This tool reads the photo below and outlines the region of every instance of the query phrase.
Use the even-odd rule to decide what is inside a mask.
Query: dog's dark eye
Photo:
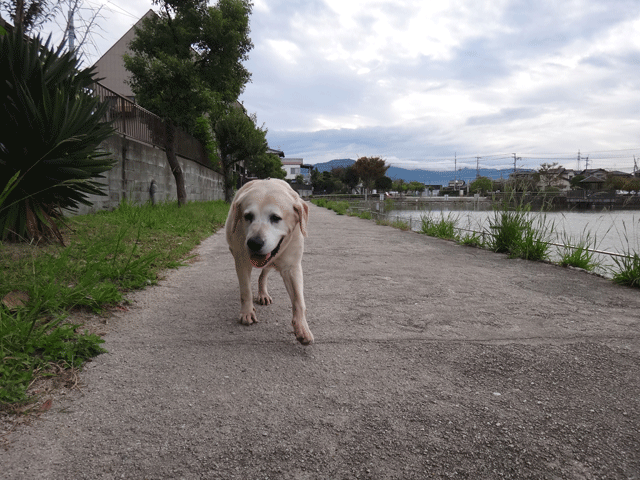
[[[281,217],[275,214],[272,214],[270,217],[270,221],[273,223],[278,223],[281,219]]]
[[[244,219],[249,222],[252,222],[254,218],[254,215],[251,213],[247,213],[244,215]]]

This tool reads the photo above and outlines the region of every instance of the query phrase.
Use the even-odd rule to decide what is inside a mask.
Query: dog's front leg
[[[240,321],[242,324],[249,325],[257,322],[256,311],[253,302],[251,287],[251,280],[252,266],[248,259],[240,258],[235,258],[235,265],[239,283],[241,298],[241,304]]]
[[[303,293],[303,274],[301,264],[280,272],[292,303],[293,318],[292,323],[296,338],[301,344],[306,345],[313,343],[314,338],[308,326],[306,319],[306,308]]]
[[[269,272],[272,267],[270,266],[263,269],[260,274],[258,281],[259,290],[258,293],[258,303],[261,305],[269,305],[273,303],[272,299],[268,293],[267,286],[267,280]]]

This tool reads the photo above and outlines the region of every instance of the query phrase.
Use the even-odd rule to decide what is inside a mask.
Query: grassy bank
[[[506,253],[509,257],[537,261],[549,261],[554,247],[559,258],[558,264],[565,267],[571,266],[593,272],[605,268],[597,261],[593,251],[598,248],[598,240],[586,231],[578,238],[565,237],[562,245],[556,245],[551,240],[556,227],[548,223],[545,216],[533,215],[530,206],[511,202],[502,204],[501,208],[496,208],[487,228],[480,232],[470,231],[458,227],[459,218],[451,213],[437,215],[429,212],[422,216],[419,233],[440,238],[451,240],[463,245],[485,248],[500,253]],[[621,285],[640,288],[640,255],[637,250],[629,246],[625,252],[625,256],[612,258],[616,265],[611,268],[607,267],[605,271],[610,273],[613,281]],[[350,210],[348,202],[333,202],[323,199],[311,200],[314,204],[332,209],[340,214],[355,215],[364,218],[372,218],[371,213],[366,211],[355,213]],[[409,230],[409,223],[400,219],[392,221],[384,217],[377,217],[376,224],[387,225],[404,230]],[[387,210],[393,209],[385,206]]]
[[[63,230],[65,246],[56,243],[46,245],[0,244],[0,267],[3,273],[0,283],[0,351],[0,405],[26,401],[28,387],[38,375],[51,375],[53,371],[80,366],[88,359],[104,351],[101,338],[83,330],[82,325],[74,325],[67,320],[70,312],[79,308],[99,312],[123,302],[126,291],[156,284],[163,270],[181,265],[200,241],[213,233],[224,223],[229,206],[221,201],[191,203],[179,208],[176,203],[137,207],[124,203],[113,211],[69,218]]]

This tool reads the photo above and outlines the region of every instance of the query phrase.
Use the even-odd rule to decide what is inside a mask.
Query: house
[[[111,90],[133,101],[135,96],[127,82],[132,75],[125,68],[123,59],[123,55],[130,52],[128,45],[134,39],[136,27],[141,27],[143,20],[148,17],[157,15],[151,9],[140,18],[137,23],[133,26],[100,57],[94,64],[96,71],[96,76],[102,79],[100,83]]]
[[[313,166],[305,165],[303,163],[303,158],[283,158],[282,161],[283,168],[286,173],[286,180],[295,180],[297,175],[302,175],[306,184],[309,180],[309,170]]]
[[[575,176],[575,172],[571,169],[566,169],[559,165],[558,167],[546,170],[547,171],[541,169],[539,172],[540,177],[537,186],[541,191],[549,188],[556,188],[561,191],[565,192],[571,190],[571,179]]]
[[[145,18],[153,17],[157,15],[154,11],[150,9],[118,40],[95,62],[93,66],[96,71],[96,77],[101,78],[100,83],[110,90],[135,102],[135,97],[127,81],[131,78],[131,73],[125,68],[123,57],[124,53],[130,53],[129,44],[135,37],[135,29],[141,27]],[[246,162],[243,160],[233,165],[233,171],[238,174],[241,183],[247,179],[247,175],[251,173],[247,171]],[[268,153],[275,154],[282,158],[285,154],[281,151],[268,148]],[[244,106],[237,101],[235,107],[240,108],[246,113]]]

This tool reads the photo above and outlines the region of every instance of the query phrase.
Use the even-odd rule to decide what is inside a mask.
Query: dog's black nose
[[[263,239],[259,237],[252,237],[247,241],[247,245],[250,250],[254,252],[257,252],[261,250],[265,243]]]

